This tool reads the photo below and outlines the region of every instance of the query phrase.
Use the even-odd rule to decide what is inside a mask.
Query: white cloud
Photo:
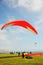
[[[43,30],[43,15],[40,15],[37,19],[34,24],[35,24],[35,27],[39,30]]]
[[[42,0],[33,0],[31,6],[32,10],[36,11],[41,10],[42,6]]]
[[[40,10],[42,6],[42,0],[19,0],[19,5],[22,6],[26,7],[28,9],[32,9],[30,10],[36,11]]]
[[[6,31],[5,30],[3,31],[0,30],[0,41],[2,41],[4,43],[10,43],[10,41],[8,39],[6,33],[5,35]]]
[[[11,21],[16,20],[14,16],[7,15],[7,18],[8,22]]]
[[[19,0],[4,0],[4,1],[9,7],[14,8],[16,7],[18,3],[16,2]]]
[[[41,10],[41,9],[43,6],[43,0],[4,0],[4,2],[6,2],[9,7],[13,8],[20,7],[24,7],[28,9],[28,10],[37,11]]]
[[[0,49],[10,49],[8,50],[12,49],[12,47],[18,48],[19,46],[19,42],[23,40],[22,35],[20,38],[19,34],[22,33],[24,33],[22,28],[20,28],[18,27],[15,31],[14,28],[7,28],[10,30],[3,29],[5,30],[0,30]],[[21,31],[20,32],[20,30],[21,30]],[[15,45],[15,43],[16,43],[16,44]]]
[[[20,27],[19,26],[16,30],[17,33],[23,33],[23,34],[27,33],[27,29]]]

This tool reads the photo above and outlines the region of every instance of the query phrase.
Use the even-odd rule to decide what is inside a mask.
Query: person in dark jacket
[[[24,53],[22,53],[22,58],[24,58]]]

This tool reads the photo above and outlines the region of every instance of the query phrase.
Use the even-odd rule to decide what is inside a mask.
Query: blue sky
[[[0,31],[0,49],[10,50],[13,51],[11,50],[15,51],[13,50],[19,51],[17,50],[22,51],[43,51],[43,0],[0,0],[0,29],[1,27],[1,26],[7,22],[9,22],[15,20],[25,20],[30,23],[35,27],[38,32],[38,35],[36,35],[30,31],[27,30],[23,28],[16,26],[18,27],[12,27],[14,26],[10,27],[12,26],[5,28],[7,29],[5,29],[1,31],[1,28]]]

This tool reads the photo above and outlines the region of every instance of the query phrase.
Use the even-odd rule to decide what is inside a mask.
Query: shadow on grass
[[[0,59],[3,58],[8,58],[19,57],[17,56],[2,56],[4,57],[0,57]]]

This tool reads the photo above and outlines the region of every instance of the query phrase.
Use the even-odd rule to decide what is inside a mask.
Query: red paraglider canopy
[[[10,26],[20,26],[29,30],[35,33],[36,34],[38,34],[37,30],[29,23],[27,21],[23,20],[16,20],[9,22],[3,25],[1,29],[2,30],[7,27]]]

